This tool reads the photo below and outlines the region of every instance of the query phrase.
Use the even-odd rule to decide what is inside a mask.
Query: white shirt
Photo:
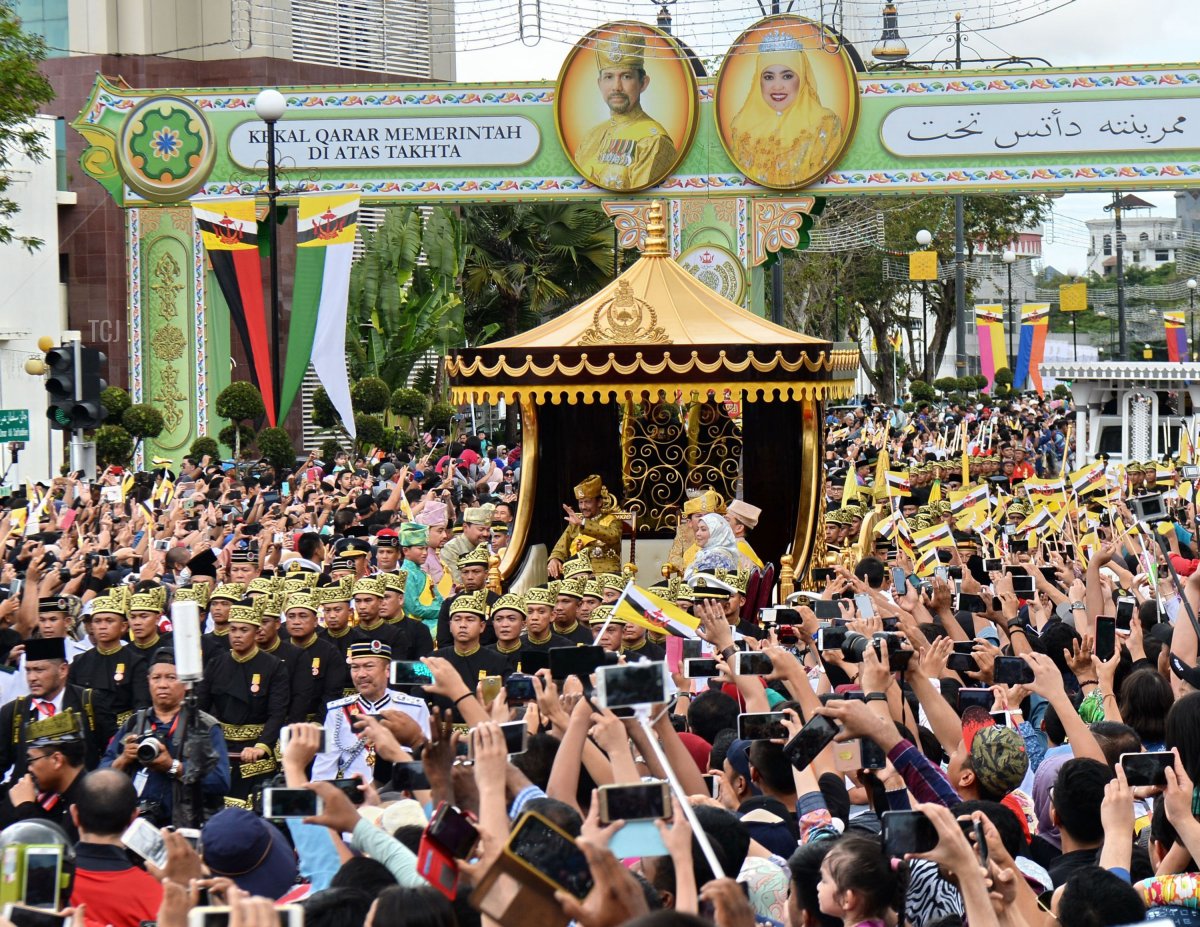
[[[29,694],[25,669],[25,657],[22,653],[16,673],[10,674],[4,674],[0,679],[0,705],[20,696]],[[72,662],[74,658],[92,649],[90,641],[77,641],[69,637],[65,641],[66,659],[68,664]]]
[[[371,702],[359,695],[328,702],[324,725],[326,750],[315,756],[311,780],[320,781],[352,777],[358,772],[367,783],[374,780],[373,762],[368,762],[374,755],[353,729],[351,720],[354,713],[376,713],[386,710],[400,711],[415,720],[425,736],[430,736],[430,715],[428,706],[423,700],[388,689],[379,701]]]

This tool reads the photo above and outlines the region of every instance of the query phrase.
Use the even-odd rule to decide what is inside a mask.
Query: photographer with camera
[[[149,673],[151,708],[136,711],[115,734],[100,764],[101,768],[112,768],[129,776],[138,794],[140,813],[157,826],[194,826],[179,813],[188,800],[184,794],[184,765],[182,759],[185,734],[182,711],[186,688],[177,675],[173,650],[164,649],[157,652]],[[204,712],[197,712],[197,723],[207,732],[217,763],[201,780],[205,819],[223,806],[223,796],[229,792],[231,780],[228,748],[219,723]]]

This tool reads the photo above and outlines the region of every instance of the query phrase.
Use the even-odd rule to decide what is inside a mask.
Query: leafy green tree
[[[129,393],[120,387],[108,386],[101,393],[101,404],[105,411],[107,421],[115,423],[120,422],[124,413],[132,403]]]
[[[462,302],[457,292],[457,282],[463,268],[464,250],[462,222],[447,208],[435,207],[424,220],[415,207],[392,207],[378,230],[363,235],[363,252],[352,268],[348,300],[347,353],[352,380],[369,376],[381,379],[390,391],[405,384],[413,368],[431,349],[443,353],[447,347],[460,345],[464,342]]]
[[[463,290],[466,305],[466,334],[472,344],[486,343],[498,330],[508,338],[535,326],[606,285],[613,275],[613,225],[597,204],[569,203],[502,205],[471,205],[463,208],[467,242]]]
[[[919,312],[921,287],[908,281],[885,278],[881,249],[845,247],[830,252],[797,252],[784,254],[785,318],[794,329],[836,341],[865,327],[878,349],[865,351],[862,361],[864,372],[883,401],[892,401],[892,379],[901,360],[888,344],[888,335],[900,328],[920,334]],[[949,195],[890,200],[868,197],[830,198],[820,221],[823,226],[865,223],[883,214],[885,250],[905,252],[917,249],[915,235],[922,227],[931,231],[940,266],[953,263],[953,205]],[[1045,196],[971,196],[965,202],[967,256],[969,261],[981,244],[995,251],[1010,243],[1018,231],[1042,220],[1050,206]],[[909,337],[908,355],[900,366],[913,372],[913,376],[929,382],[945,357],[955,320],[955,287],[953,277],[928,283],[928,350],[919,350],[920,337]],[[972,300],[968,281],[968,303]]]
[[[255,432],[251,427],[244,423],[226,425],[218,432],[218,440],[233,452],[235,460],[240,458],[241,452],[244,448],[248,448],[254,442]]]
[[[327,472],[331,470],[336,457],[343,449],[341,444],[336,438],[328,437],[323,440],[320,447],[320,459],[325,465],[325,469]]]
[[[41,37],[24,31],[11,0],[0,0],[0,243],[7,244],[16,241],[32,252],[44,243],[38,238],[17,234],[11,221],[20,212],[19,204],[7,194],[13,179],[9,171],[14,156],[22,156],[38,163],[48,155],[43,147],[41,134],[30,121],[54,98],[52,87],[39,68],[39,63],[46,58],[46,43]]]
[[[290,436],[284,428],[274,427],[268,427],[259,431],[255,439],[260,455],[267,460],[280,472],[291,471],[296,466],[296,453]]]
[[[355,417],[355,422],[357,441],[360,450],[364,450],[369,447],[380,447],[385,440],[386,430],[382,420],[379,416],[365,413],[357,413]]]
[[[392,391],[382,379],[375,377],[366,377],[355,382],[351,388],[351,399],[356,410],[370,414],[378,414],[384,412],[388,407]]]
[[[135,440],[138,446],[142,445],[145,440],[158,437],[165,428],[165,421],[161,412],[149,404],[133,404],[128,407],[123,414],[120,421],[121,425]]]
[[[408,420],[416,419],[424,415],[429,407],[428,395],[417,389],[401,387],[393,392],[390,399],[389,411]]]
[[[312,395],[312,418],[313,424],[322,429],[331,429],[337,427],[340,423],[337,413],[323,386],[317,386]]]
[[[439,428],[449,430],[452,418],[458,411],[454,405],[446,402],[439,402],[432,405],[425,418],[425,427],[431,431]]]
[[[165,429],[165,422],[161,412],[149,404],[135,404],[126,409],[121,418],[121,424],[134,438],[140,441],[149,438],[156,438]]]
[[[254,435],[253,429],[243,424],[247,421],[260,419],[265,413],[265,408],[261,394],[257,387],[247,381],[234,381],[216,397],[215,409],[219,416],[240,427],[222,429],[219,435],[220,441],[233,449],[235,459],[240,458],[242,445],[252,443]],[[249,433],[249,439],[243,440],[245,433]],[[230,440],[226,440],[227,433]]]
[[[219,458],[220,454],[220,450],[218,442],[213,438],[209,436],[199,436],[192,443],[189,450],[189,456],[193,457],[196,461],[200,461],[206,455],[215,460]]]
[[[93,433],[93,439],[96,447],[97,463],[102,468],[110,466],[127,466],[132,458],[134,450],[134,439],[122,426],[114,424],[104,424]]]

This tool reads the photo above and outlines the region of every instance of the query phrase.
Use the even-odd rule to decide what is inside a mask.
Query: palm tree
[[[487,340],[489,325],[510,338],[533,327],[601,288],[612,277],[614,236],[612,225],[599,206],[589,203],[556,203],[507,206],[464,206],[466,250],[462,289],[465,305],[464,329],[471,344]]]
[[[432,349],[443,353],[446,347],[462,344],[463,303],[456,290],[463,268],[464,246],[461,220],[445,207],[434,207],[424,219],[416,207],[391,207],[377,231],[363,233],[363,251],[352,267],[348,298],[347,349],[351,377],[356,380],[369,376],[382,378],[392,390],[406,384],[412,370]]]

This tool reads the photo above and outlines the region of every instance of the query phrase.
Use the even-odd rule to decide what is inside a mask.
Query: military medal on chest
[[[121,682],[124,678],[125,664],[120,663],[116,665],[116,670],[113,677],[115,682]]]
[[[625,167],[632,166],[636,149],[636,141],[628,139],[611,139],[600,153],[598,160],[602,163]]]
[[[255,673],[252,677],[250,688],[250,692],[255,694],[260,692],[261,674]]]

